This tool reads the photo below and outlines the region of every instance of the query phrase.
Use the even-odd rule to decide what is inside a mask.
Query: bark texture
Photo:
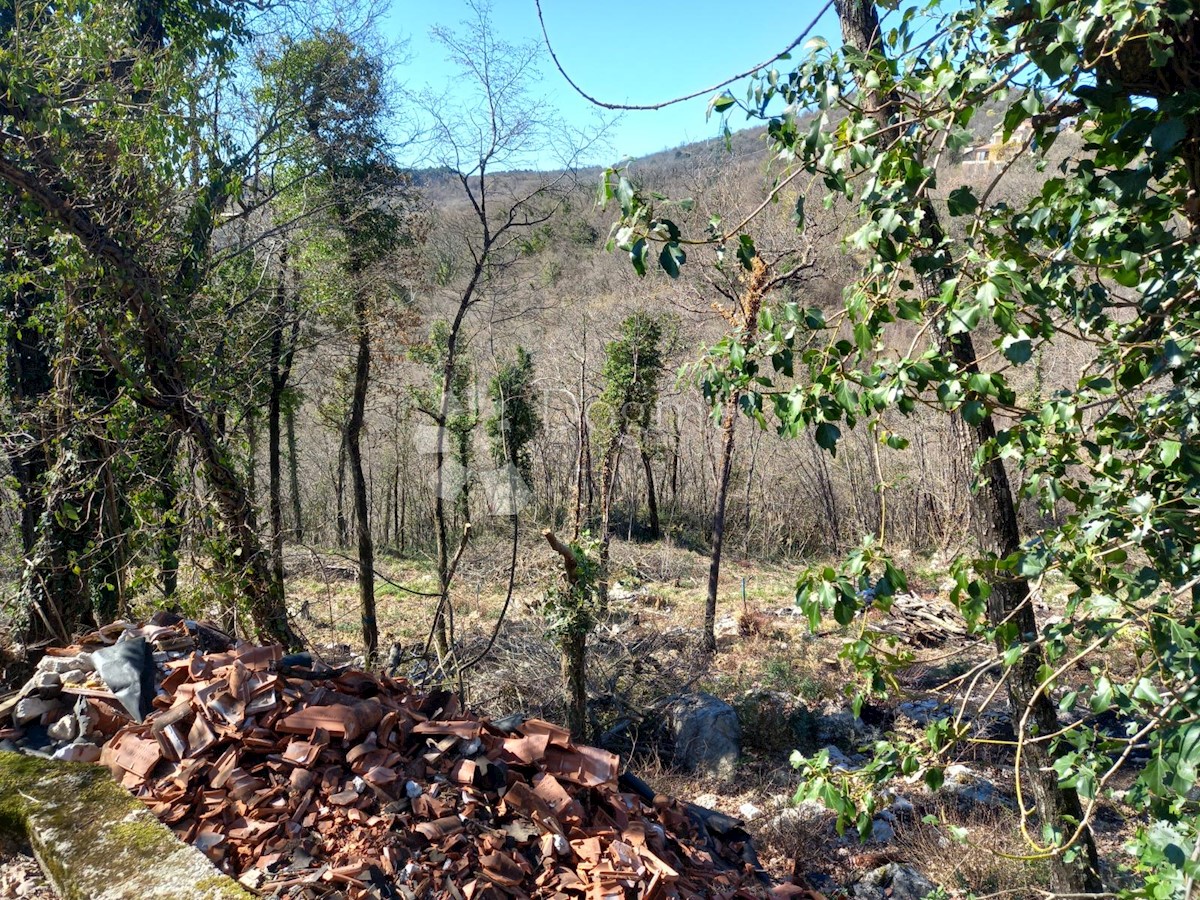
[[[370,373],[371,343],[366,294],[360,289],[356,290],[354,306],[357,347],[354,387],[346,429],[346,447],[352,478],[359,573],[360,610],[366,666],[372,667],[378,655],[378,632],[374,586],[374,548],[370,526],[368,489],[361,452],[361,441]]]

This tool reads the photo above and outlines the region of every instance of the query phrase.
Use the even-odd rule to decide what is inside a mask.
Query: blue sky
[[[543,0],[543,10],[551,41],[564,68],[587,93],[610,102],[650,104],[704,88],[770,58],[797,37],[824,4],[824,0],[757,0],[752,7],[713,0],[693,0],[681,3],[597,3],[584,0]],[[411,60],[397,75],[411,88],[426,84],[442,89],[456,72],[429,36],[429,28],[436,24],[455,27],[470,13],[464,0],[443,0],[437,3],[394,0],[382,28],[387,38],[408,37]],[[718,134],[717,118],[706,121],[707,96],[658,111],[625,113],[609,134],[609,147],[587,162],[612,164],[624,156],[639,156]],[[534,0],[494,0],[493,19],[501,38],[512,43],[542,39]],[[573,91],[547,59],[537,93],[555,106],[566,121],[582,127],[594,113],[594,108]],[[836,18],[830,9],[812,34],[833,38],[837,32]],[[741,127],[740,115],[730,125]]]

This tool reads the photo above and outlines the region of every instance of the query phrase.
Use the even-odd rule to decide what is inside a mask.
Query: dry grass
[[[896,827],[896,837],[891,846],[898,858],[917,867],[933,881],[946,889],[977,895],[1001,893],[1014,900],[1036,900],[1044,896],[1036,890],[1047,884],[1048,868],[1044,860],[1022,859],[1031,855],[1031,851],[1020,832],[1016,816],[1007,810],[978,805],[965,814],[953,804],[943,804],[931,799],[917,806],[917,820]],[[937,820],[934,825],[922,821],[927,816]],[[951,828],[966,830],[956,838]]]

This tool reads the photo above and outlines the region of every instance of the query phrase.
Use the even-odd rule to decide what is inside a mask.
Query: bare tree
[[[437,481],[434,499],[439,600],[433,630],[439,655],[450,651],[453,637],[447,625],[453,567],[449,534],[447,500],[466,485],[447,483],[449,426],[454,410],[454,383],[466,352],[468,315],[481,304],[497,304],[520,258],[520,239],[552,218],[560,209],[574,178],[573,166],[580,149],[565,147],[561,172],[535,176],[527,181],[494,178],[497,172],[520,167],[560,142],[561,129],[543,100],[530,93],[537,80],[541,51],[538,43],[511,44],[497,37],[489,1],[470,2],[471,17],[458,31],[439,26],[431,34],[461,71],[460,94],[440,95],[428,91],[418,98],[428,120],[432,159],[451,173],[467,206],[463,220],[455,226],[458,255],[466,261],[465,272],[453,292],[441,356],[441,375],[435,398],[421,409],[433,422],[437,435],[433,461]],[[464,522],[463,543],[470,531]]]

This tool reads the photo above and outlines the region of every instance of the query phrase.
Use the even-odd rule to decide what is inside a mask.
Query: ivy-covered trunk
[[[1030,786],[1042,826],[1069,833],[1083,816],[1077,791],[1060,785],[1045,736],[1059,731],[1057,712],[1049,694],[1041,689],[1039,671],[1045,662],[1044,653],[1036,642],[1038,632],[1028,581],[1012,576],[992,579],[986,614],[999,654],[1024,643],[1023,653],[1008,675],[1007,690],[1014,723],[1026,723],[1019,735],[1023,767],[1017,776]],[[989,455],[977,476],[970,517],[981,551],[1001,560],[1019,552],[1021,543],[1015,507],[1003,460]],[[871,56],[888,57],[874,0],[835,0],[845,44]],[[1095,846],[1088,828],[1081,834],[1081,863],[1067,863],[1061,853],[1050,857],[1050,888],[1060,894],[1102,891]],[[982,448],[996,437],[995,423],[988,413],[974,425],[956,416],[954,420],[960,464],[965,473],[973,470]],[[933,323],[942,353],[952,356],[958,369],[971,375],[979,372],[978,358],[969,331],[951,335],[944,318]],[[864,92],[880,128],[879,144],[885,144],[896,127],[893,113],[898,107],[893,91],[886,86]],[[942,248],[946,239],[937,211],[926,195],[921,197],[921,237],[930,248]],[[937,297],[957,273],[949,260],[921,275],[922,288],[928,297]]]
[[[987,605],[988,626],[995,629],[996,651],[1003,656],[1010,647],[1025,643],[1024,653],[1008,673],[1006,687],[1015,731],[1023,717],[1026,725],[1018,735],[1021,742],[1021,769],[1016,776],[1030,786],[1040,822],[1069,833],[1082,818],[1082,807],[1076,790],[1061,785],[1053,765],[1054,757],[1045,737],[1061,730],[1056,707],[1050,693],[1040,689],[1040,671],[1047,661],[1037,641],[1038,631],[1028,580],[1014,577],[993,579]],[[1001,560],[1019,552],[1021,543],[1018,522],[1007,473],[1002,460],[991,456],[979,471],[971,501],[971,526],[981,551]],[[1060,854],[1050,858],[1050,889],[1063,894],[1102,891],[1097,853],[1090,829],[1084,829],[1080,839],[1082,853],[1080,863],[1067,863]],[[996,437],[995,423],[989,414],[977,425],[970,425],[956,415],[952,421],[962,467],[969,472],[984,445]],[[971,335],[964,333],[940,341],[961,368],[969,372],[979,371]]]
[[[648,537],[652,540],[656,540],[660,537],[661,527],[655,482],[651,456],[645,448],[640,448],[640,453],[646,480],[649,521],[649,533]]]
[[[612,501],[620,458],[621,440],[624,434],[623,430],[618,430],[605,449],[601,464],[599,548],[600,574],[597,590],[598,599],[601,609],[607,609],[609,588],[610,530]]]

